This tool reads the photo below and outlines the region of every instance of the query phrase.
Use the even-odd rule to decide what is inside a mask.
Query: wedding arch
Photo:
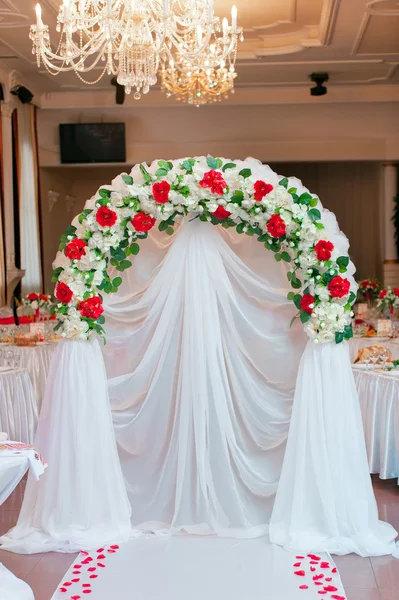
[[[151,513],[154,499],[164,476],[163,463],[169,462],[168,489],[186,499],[174,529],[203,533],[234,537],[252,537],[269,533],[271,541],[294,551],[378,555],[393,552],[396,533],[391,526],[380,521],[369,475],[361,415],[346,342],[352,335],[351,318],[356,289],[346,238],[339,230],[334,216],[295,177],[283,178],[255,159],[236,161],[210,157],[200,157],[135,166],[131,173],[118,176],[110,186],[102,186],[63,235],[54,266],[57,325],[63,338],[52,360],[36,441],[50,466],[40,484],[29,480],[18,525],[0,540],[6,549],[19,552],[74,551],[126,540],[132,535],[131,505],[120,465],[127,453],[134,462],[144,446],[145,456],[133,473],[132,496],[138,499],[132,521],[160,535],[173,528],[169,517],[177,498],[161,497],[162,518]],[[206,341],[196,348],[196,335],[203,336],[203,320],[212,288],[224,277],[225,264],[235,275],[220,282],[250,296],[250,309],[257,319],[239,329],[243,339],[217,340],[222,355],[227,346],[242,353],[237,363],[212,356],[210,363],[219,385],[206,381]],[[153,244],[157,235],[178,245],[174,252],[164,243],[152,281],[144,280],[146,307],[153,315],[148,327],[141,315],[129,313],[138,295],[124,291],[133,261],[148,261],[145,269],[154,271]],[[193,306],[187,308],[189,355],[188,387],[177,386],[174,373],[183,370],[170,355],[180,358],[179,336],[173,330],[176,321],[167,322],[172,312],[183,328],[174,295],[178,286],[190,295]],[[267,248],[268,268],[278,268],[278,281],[272,291],[256,272],[253,276],[224,241],[235,230],[250,252]],[[279,317],[299,317],[309,341],[300,340],[298,363],[287,353],[297,327],[275,325],[275,314],[270,310],[271,335],[266,344],[255,324],[262,321],[265,305],[278,304]],[[273,457],[277,455],[270,482],[264,475],[265,459],[259,460],[268,440]],[[118,439],[119,457],[114,432],[139,418],[146,418],[146,426],[133,434],[128,427]],[[196,286],[200,286],[219,259],[217,272],[198,303]],[[226,301],[218,332],[230,336],[229,323],[232,314]],[[234,386],[239,390],[241,406],[223,404]],[[144,369],[136,368],[145,355],[145,345],[158,345]],[[157,458],[151,472],[154,489],[149,489],[147,476],[151,451]],[[237,365],[252,372],[244,386],[238,379]],[[208,524],[196,508],[213,504]],[[181,438],[166,446],[162,435],[172,436],[180,426]],[[187,486],[193,463],[201,470],[201,476]],[[169,302],[169,312],[162,322],[157,312],[163,302]],[[272,499],[271,512],[262,519],[265,496]],[[195,265],[203,280],[183,264],[191,248],[190,267]],[[256,522],[249,523],[247,507],[256,504]],[[176,426],[176,414],[187,404],[188,414]],[[110,405],[116,396],[117,425],[113,424]],[[130,337],[129,327],[139,323],[139,337]],[[252,363],[245,343],[249,339],[256,356]],[[292,390],[285,381],[289,369],[294,376]],[[167,346],[160,337],[167,326],[170,330]],[[241,299],[236,306],[239,321],[244,309]],[[101,349],[99,336],[113,338]],[[267,301],[254,300],[256,287]],[[273,384],[268,399],[264,394],[268,380]],[[106,299],[119,298],[120,311]],[[198,443],[193,453],[188,444],[192,437]],[[214,396],[212,406],[206,404],[208,392]],[[244,447],[253,462],[246,466]],[[201,272],[203,252],[210,252]],[[123,372],[129,359],[136,365]],[[179,476],[175,478],[174,463],[179,463]],[[232,511],[231,495],[238,497]],[[211,426],[218,443],[210,439]],[[134,392],[135,406],[127,400]],[[267,376],[261,369],[270,362]],[[179,392],[178,407],[172,403]],[[213,335],[211,322],[206,329]],[[193,429],[195,410],[198,418]]]
[[[293,290],[288,296],[294,303],[308,336],[318,342],[340,342],[352,338],[351,307],[356,297],[354,283],[341,275],[347,272],[350,257],[346,254],[341,255],[332,242],[322,220],[319,199],[307,192],[299,193],[297,187],[290,186],[287,178],[271,183],[270,178],[260,179],[254,175],[250,166],[242,167],[231,161],[211,157],[189,158],[174,163],[160,159],[149,168],[142,164],[134,175],[122,174],[113,187],[102,187],[62,236],[59,253],[54,263],[53,281],[57,283],[55,295],[59,302],[54,309],[59,318],[58,328],[66,338],[87,339],[93,331],[105,336],[101,293],[115,293],[122,282],[121,276],[110,279],[108,272],[109,264],[122,273],[132,265],[130,258],[138,254],[141,242],[158,221],[159,230],[171,236],[177,219],[196,213],[200,220],[227,228],[235,227],[237,233],[255,237],[267,249],[273,251],[277,261],[285,261],[293,267],[286,274]]]

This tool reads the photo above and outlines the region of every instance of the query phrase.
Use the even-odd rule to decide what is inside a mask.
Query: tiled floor
[[[333,557],[340,571],[347,594],[347,600],[399,600],[399,560],[389,556],[377,558],[362,558],[356,555],[350,555],[342,557]],[[25,556],[13,554],[0,550],[0,561],[17,576],[27,582],[31,587],[35,595],[35,600],[50,600],[54,590],[77,555],[52,553]],[[396,480],[382,481],[373,476],[374,488],[380,512],[380,518],[389,522],[399,531],[399,487]],[[4,533],[15,524],[18,514],[24,489],[23,481],[12,495],[0,509],[0,534]]]

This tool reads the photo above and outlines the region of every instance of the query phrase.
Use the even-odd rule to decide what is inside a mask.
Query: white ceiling
[[[235,0],[238,8],[239,24],[244,27],[245,41],[240,45],[238,58],[236,87],[301,86],[309,87],[308,74],[314,71],[327,71],[330,76],[329,86],[379,85],[386,84],[399,85],[399,0]],[[88,90],[73,73],[55,77],[37,68],[28,36],[30,23],[35,21],[34,10],[35,0],[0,0],[0,67],[8,71],[16,70],[39,93]],[[55,14],[61,0],[42,0],[43,20],[50,25],[55,40]],[[233,0],[215,0],[215,8],[218,15],[228,17]],[[100,90],[109,89],[109,79],[105,78],[93,87]]]

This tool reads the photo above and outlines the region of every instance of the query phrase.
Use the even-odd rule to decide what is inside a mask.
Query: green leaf
[[[291,328],[296,319],[299,317],[299,314],[296,314],[291,320],[289,327]]]
[[[118,288],[120,286],[122,282],[122,278],[120,277],[115,277],[112,281],[112,286]]]
[[[245,223],[241,223],[237,225],[236,229],[237,233],[241,234],[242,233],[243,233],[244,228],[246,225]]]
[[[301,288],[302,284],[302,283],[295,275],[291,280],[291,285],[294,289],[298,289]]]
[[[132,264],[130,260],[124,260],[120,263],[120,267],[124,270],[132,266]]]
[[[130,175],[124,174],[123,173],[122,178],[125,184],[129,185],[133,185],[133,179]]]
[[[280,262],[282,258],[281,254],[277,253],[275,255],[275,260],[278,262]]]
[[[258,241],[263,243],[267,241],[269,236],[267,235],[269,234],[262,234],[259,238],[258,236]]]
[[[244,195],[242,191],[241,190],[237,190],[233,193],[235,194],[230,198],[230,202],[235,203],[241,206],[241,204],[244,198]]]
[[[309,193],[305,192],[299,196],[299,203],[301,204],[308,205],[311,203],[312,197]]]
[[[167,221],[161,221],[158,226],[159,231],[166,231],[169,225],[168,225]]]
[[[119,264],[119,262],[113,258],[110,259],[110,264],[115,267],[117,267]]]
[[[292,186],[289,190],[288,188],[288,193],[293,194],[297,192],[297,188],[293,187]]]
[[[183,197],[188,198],[190,194],[190,189],[188,186],[184,186],[182,187],[177,189],[177,192],[181,194]]]
[[[351,325],[348,325],[344,327],[344,338],[347,340],[351,339],[353,336],[353,330]]]
[[[281,255],[282,260],[286,262],[291,262],[291,258],[290,254],[286,251],[284,251]]]
[[[293,273],[289,271],[287,273],[287,278],[289,282],[292,278],[293,274]]]
[[[279,181],[279,185],[286,188],[287,189],[289,181],[288,182],[288,178],[284,178]]]
[[[152,177],[151,176],[144,166],[144,165],[141,164],[140,166],[140,170],[143,176],[145,182],[148,183],[152,181]]]
[[[310,206],[312,207],[316,207],[319,202],[319,199],[317,198],[312,198],[311,203],[310,201]]]
[[[312,315],[305,311],[301,311],[300,318],[300,319],[303,324],[307,323],[310,320],[311,316]]]
[[[219,168],[219,163],[217,159],[212,157],[207,157],[206,161],[209,168],[213,170],[214,170]]]
[[[139,252],[140,251],[140,247],[139,244],[135,243],[133,243],[130,247],[130,252],[131,254],[136,256]]]
[[[222,171],[224,172],[229,169],[236,168],[236,164],[234,163],[227,163],[222,167]]]
[[[312,221],[320,220],[321,216],[321,214],[319,210],[315,208],[310,209],[307,214]]]
[[[102,314],[97,320],[97,323],[102,324],[106,323],[105,322],[105,318]]]
[[[349,257],[347,256],[341,256],[337,258],[336,262],[339,267],[344,267],[345,271],[349,263]]]
[[[335,341],[337,344],[341,343],[344,339],[344,332],[336,332],[335,335]]]
[[[194,164],[195,166],[195,161],[193,158],[189,158],[182,162],[183,166],[188,173],[192,173],[193,169]]]
[[[111,190],[108,190],[103,188],[101,189],[100,189],[98,193],[99,193],[100,197],[104,199],[109,199],[111,195]]]
[[[159,167],[167,172],[168,172],[173,168],[173,164],[172,163],[168,161],[160,160],[158,162]]]
[[[160,168],[155,172],[156,177],[163,177],[167,175],[168,173],[168,171],[166,169]]]
[[[252,174],[252,173],[251,169],[247,168],[243,168],[239,173],[244,179],[249,178]]]
[[[58,267],[53,271],[52,278],[52,282],[55,283],[58,281],[59,276],[63,270],[63,268],[62,267]]]
[[[173,227],[169,226],[168,227],[166,230],[166,234],[170,236],[173,235],[174,231]]]
[[[299,294],[295,294],[293,300],[294,303],[297,309],[298,307],[299,311],[301,308],[301,304],[302,296]]]
[[[356,294],[352,291],[351,290],[348,301],[350,304],[354,304],[353,303],[356,299]]]
[[[93,212],[93,209],[84,209],[80,215],[79,214],[78,220],[80,224],[82,224],[84,220],[85,220],[87,216]]]
[[[295,293],[291,291],[287,294],[287,299],[293,301],[295,296]]]
[[[317,229],[321,230],[325,229],[324,224],[320,222],[315,222],[314,224]]]

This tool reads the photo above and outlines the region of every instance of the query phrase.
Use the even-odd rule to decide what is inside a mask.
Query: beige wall
[[[54,110],[48,109],[40,111],[39,122],[40,166],[55,166],[60,165],[58,123],[82,122],[121,121],[126,123],[127,133],[127,160],[129,164],[163,158],[178,158],[184,156],[210,154],[235,158],[256,157],[265,162],[282,161],[390,160],[399,158],[399,102],[366,103],[265,105],[245,106],[218,105],[198,108],[180,105],[154,107],[138,106]]]

